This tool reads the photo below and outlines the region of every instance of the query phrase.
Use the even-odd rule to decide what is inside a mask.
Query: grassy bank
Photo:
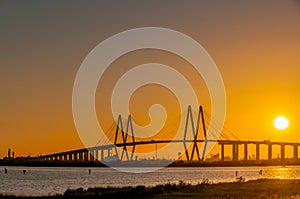
[[[245,182],[210,184],[206,182],[203,182],[197,185],[192,185],[182,182],[175,184],[158,185],[154,187],[147,187],[143,186],[116,188],[111,187],[99,188],[90,188],[86,190],[81,188],[74,190],[68,190],[62,195],[43,197],[28,197],[0,196],[0,198],[17,198],[30,199],[28,198],[43,199],[49,198],[56,199],[74,199],[85,198],[89,199],[98,198],[133,198],[137,199],[144,198],[150,198],[154,199],[159,198],[169,199],[184,198],[193,198],[216,199],[221,199],[225,198],[230,199],[267,199],[271,198],[292,199],[300,199],[300,180],[288,180],[260,179],[262,180],[257,180]]]

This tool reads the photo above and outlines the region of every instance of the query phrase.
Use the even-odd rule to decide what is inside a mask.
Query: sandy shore
[[[197,185],[190,185],[183,182],[176,184],[172,184],[158,185],[154,187],[149,187],[139,186],[135,187],[113,188],[108,187],[102,188],[90,188],[86,190],[81,188],[74,190],[67,190],[63,195],[39,197],[28,197],[0,196],[0,198],[56,198],[71,199],[84,198],[88,199],[97,198],[137,198],[135,199],[144,198],[154,198],[152,199],[161,198],[167,199],[186,198],[221,199],[262,199],[280,199],[300,199],[300,180],[286,180],[262,179],[261,180],[257,180],[245,182],[225,183],[215,184],[202,183]]]

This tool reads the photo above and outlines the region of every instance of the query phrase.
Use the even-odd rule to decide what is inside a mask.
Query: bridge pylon
[[[202,106],[199,106],[197,118],[196,123],[194,121],[193,114],[191,106],[188,106],[187,116],[186,119],[186,123],[184,131],[184,137],[183,142],[186,155],[187,161],[191,161],[195,158],[194,157],[196,151],[196,156],[198,160],[204,160],[206,150],[207,142],[206,130],[205,126],[205,122],[204,117],[203,110]],[[204,139],[204,145],[202,155],[200,158],[200,152],[198,146],[198,140],[200,125],[200,123],[201,121]],[[189,149],[187,146],[187,137],[189,126],[190,123],[191,125],[193,139],[192,150],[190,155],[189,153]]]
[[[135,144],[134,132],[133,128],[131,115],[128,116],[128,119],[126,125],[126,129],[124,129],[121,115],[119,115],[118,118],[118,122],[117,124],[115,137],[114,144],[119,144],[121,143],[117,143],[118,136],[121,132],[122,144],[122,150],[121,155],[119,158],[118,150],[116,150],[117,157],[121,160],[123,160],[125,154],[126,159],[128,160],[132,160],[134,155],[135,149]],[[129,156],[126,144],[128,141],[128,133],[132,139],[132,144],[133,142],[131,153],[131,155]]]

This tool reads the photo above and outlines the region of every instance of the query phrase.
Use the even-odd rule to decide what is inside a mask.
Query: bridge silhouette
[[[117,124],[112,125],[111,128],[115,128],[115,132],[113,136],[114,143],[112,143],[96,146],[45,155],[38,157],[45,160],[66,161],[109,161],[113,160],[130,161],[134,160],[134,156],[136,147],[145,145],[182,143],[184,147],[184,155],[187,161],[194,161],[192,160],[202,161],[205,159],[206,147],[208,143],[217,143],[221,147],[220,154],[221,154],[220,161],[225,161],[225,146],[230,145],[232,148],[232,161],[239,161],[239,145],[243,146],[243,160],[245,161],[249,160],[248,153],[248,149],[249,145],[255,145],[255,160],[259,162],[261,153],[261,145],[267,145],[268,148],[267,153],[268,160],[272,160],[272,154],[273,146],[277,145],[280,146],[280,159],[285,161],[285,150],[286,146],[293,146],[293,160],[299,160],[298,151],[300,143],[294,142],[273,142],[269,140],[258,141],[240,140],[230,131],[223,126],[223,131],[218,137],[218,139],[208,139],[206,126],[207,128],[208,125],[204,117],[209,114],[203,110],[202,106],[200,106],[196,114],[196,122],[194,119],[195,111],[194,113],[190,105],[187,111],[185,127],[184,128],[183,139],[144,139],[135,137],[133,128],[131,114],[128,117],[125,129],[124,127],[121,115],[118,116]],[[210,124],[220,125],[218,121],[214,121],[214,118],[211,118]],[[203,150],[201,155],[199,148],[203,145]],[[188,134],[192,134],[192,139],[188,139]],[[202,133],[202,138],[199,138],[200,130]]]

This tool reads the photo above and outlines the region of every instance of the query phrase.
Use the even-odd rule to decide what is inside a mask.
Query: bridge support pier
[[[84,161],[88,161],[88,151],[85,151],[84,154]]]
[[[95,157],[95,160],[98,161],[99,159],[99,151],[97,150],[95,150],[95,155],[94,153]]]
[[[238,144],[232,144],[232,160],[234,161],[238,161]]]
[[[281,159],[284,160],[285,158],[285,144],[281,144],[280,147],[281,145]]]
[[[245,143],[244,146],[244,160],[247,161],[248,159],[248,144]]]
[[[107,157],[111,157],[111,149],[107,149]]]
[[[293,157],[294,159],[298,159],[298,145],[294,145],[293,148]]]
[[[259,161],[260,159],[260,144],[256,144],[256,160]]]
[[[94,161],[94,155],[95,151],[93,149],[90,153],[90,161]]]
[[[272,159],[272,144],[268,144],[268,160],[271,161]]]
[[[224,153],[225,155],[224,150],[224,144],[221,144],[221,161],[224,161]]]
[[[103,161],[104,159],[104,150],[102,148],[101,153],[101,155],[100,160]]]

